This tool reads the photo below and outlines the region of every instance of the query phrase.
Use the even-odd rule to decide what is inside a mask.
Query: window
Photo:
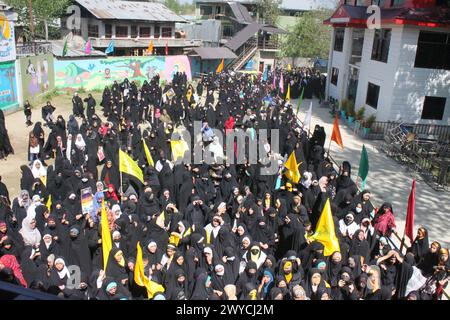
[[[441,69],[450,70],[450,33],[444,33],[420,31],[417,47],[415,62],[415,67],[418,68]]]
[[[337,85],[338,79],[339,69],[334,67],[332,67],[331,83],[335,85]]]
[[[170,27],[162,27],[162,32],[161,30],[162,38],[171,38],[172,36],[172,28]]]
[[[154,38],[160,38],[160,28],[159,26],[155,26],[154,33]]]
[[[112,36],[112,25],[110,24],[105,24],[105,38],[111,38]]]
[[[212,7],[210,6],[200,6],[200,15],[205,16],[212,15]]]
[[[391,34],[391,29],[376,29],[375,31],[373,45],[372,50],[372,54],[371,59],[374,60],[387,63],[388,59],[390,42]]]
[[[444,109],[445,111],[446,98],[442,97],[436,97],[426,96],[424,100],[423,109],[421,119],[426,120],[441,120],[443,119]]]
[[[342,52],[343,50],[343,46],[345,29],[343,28],[336,28],[335,30],[334,49],[336,51]]]
[[[140,27],[140,31],[139,36],[142,38],[150,38],[151,34],[151,28],[149,27]]]
[[[365,0],[356,0],[356,6],[365,6]]]
[[[98,25],[90,25],[89,23],[88,28],[88,37],[98,38],[99,36],[99,29]]]
[[[378,5],[376,6],[383,7],[384,5],[384,0],[372,0],[371,3],[373,5]]]
[[[230,25],[224,25],[223,28],[223,37],[232,37],[233,35],[233,27]]]
[[[128,37],[128,27],[126,26],[116,26],[116,37]]]
[[[366,99],[366,104],[376,109],[377,109],[378,101],[379,96],[380,86],[373,84],[369,82],[368,85]]]
[[[138,30],[137,26],[131,26],[131,38],[137,38],[138,34]]]

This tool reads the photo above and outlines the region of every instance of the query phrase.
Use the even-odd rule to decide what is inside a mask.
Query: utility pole
[[[34,33],[35,31],[34,26],[33,11],[32,4],[32,0],[28,0],[29,19],[30,26],[31,36],[32,41],[34,41]]]

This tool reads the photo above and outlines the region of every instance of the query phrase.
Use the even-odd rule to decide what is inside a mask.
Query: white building
[[[450,125],[450,9],[428,1],[411,0],[395,1],[384,5],[381,9],[381,29],[368,29],[366,6],[349,4],[343,0],[341,5],[325,23],[333,25],[333,33],[328,67],[327,96],[338,100],[349,99],[354,101],[356,110],[363,106],[366,110],[366,115],[375,114],[378,121],[399,121],[414,123]],[[363,1],[357,1],[359,5]]]

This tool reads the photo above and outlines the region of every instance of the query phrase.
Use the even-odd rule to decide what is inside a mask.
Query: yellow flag
[[[101,237],[102,241],[103,261],[104,268],[105,272],[106,270],[109,254],[112,248],[112,242],[111,235],[109,227],[109,223],[107,218],[107,214],[104,201],[102,199],[101,221]]]
[[[153,54],[154,47],[153,42],[154,41],[150,41],[149,44],[147,51],[149,54]]]
[[[184,155],[187,150],[189,150],[188,144],[183,140],[173,140],[171,141],[171,145],[173,161],[175,161],[179,158],[184,158]]]
[[[144,151],[146,156],[147,161],[149,165],[154,167],[154,162],[152,158],[151,154],[146,143],[144,139],[142,139]]]
[[[289,71],[289,73],[292,69],[292,68],[291,64],[288,64],[287,67],[287,71]]]
[[[46,208],[47,207],[50,212],[51,210],[52,202],[51,198],[52,198],[51,194],[50,194],[46,204]]]
[[[160,215],[158,216],[156,220],[156,224],[162,227],[166,226],[165,225],[166,216],[165,211],[162,211]]]
[[[142,171],[133,159],[127,154],[121,150],[119,150],[119,171],[125,173],[129,174],[137,178],[138,179],[144,184],[144,180]]]
[[[335,229],[334,222],[331,211],[330,202],[328,198],[324,207],[318,222],[316,226],[315,232],[309,239],[317,241],[324,245],[324,256],[328,256],[332,255],[336,251],[340,251],[339,241],[336,235]]]
[[[286,95],[286,101],[290,101],[290,85],[289,83]]]
[[[163,286],[155,282],[150,280],[145,276],[144,267],[140,242],[137,242],[137,251],[136,262],[134,268],[134,280],[137,285],[146,287],[149,300],[150,298],[151,300],[156,292],[164,292],[165,290]]]
[[[224,59],[222,59],[220,64],[218,66],[216,70],[216,73],[221,73],[223,71],[224,67]]]
[[[288,169],[285,174],[288,179],[295,183],[298,183],[300,179],[300,173],[298,168],[299,164],[298,165],[296,158],[294,150],[290,155],[288,159],[285,164],[285,168]]]

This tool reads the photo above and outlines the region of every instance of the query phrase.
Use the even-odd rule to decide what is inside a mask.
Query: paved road
[[[403,235],[404,225],[408,198],[410,191],[412,179],[411,173],[406,172],[404,168],[378,151],[379,141],[373,141],[363,140],[352,134],[345,124],[340,125],[343,142],[345,146],[343,151],[333,142],[331,146],[331,155],[339,164],[344,160],[349,160],[352,164],[352,175],[354,179],[358,171],[361,148],[364,142],[368,152],[370,167],[369,174],[366,186],[372,192],[374,204],[379,205],[385,201],[392,203],[398,226],[398,233]],[[437,240],[447,247],[450,245],[450,192],[436,192],[424,182],[418,179],[416,186],[416,202],[415,229],[422,225],[429,229],[430,241]],[[23,111],[6,116],[7,129],[16,154],[8,157],[7,161],[0,161],[0,172],[3,182],[7,184],[12,198],[18,194],[20,185],[20,165],[27,163],[28,133],[32,128],[25,128]],[[318,100],[313,100],[313,106],[312,129],[317,124],[324,125],[327,136],[326,149],[331,136],[333,121],[327,109],[318,107]],[[67,119],[71,111],[70,97],[66,96],[56,97],[53,103],[57,107],[56,115],[61,114]],[[305,99],[298,117],[303,121],[307,109],[311,100]],[[40,109],[34,109],[32,122],[40,121]],[[293,105],[297,105],[297,101],[293,101]],[[47,135],[49,130],[45,129]],[[87,95],[83,94],[83,98]]]
[[[354,135],[345,123],[339,123],[344,146],[343,151],[335,142],[331,143],[331,155],[339,164],[345,160],[349,160],[352,165],[352,178],[355,179],[358,172],[361,151],[363,143],[367,149],[369,160],[369,174],[365,185],[372,193],[374,205],[378,206],[387,201],[392,204],[397,225],[397,232],[402,236],[404,231],[404,221],[406,217],[407,203],[410,192],[413,176],[412,172],[406,172],[405,168],[379,151],[382,141],[364,140]],[[450,246],[450,192],[435,191],[418,177],[414,177],[417,179],[416,186],[415,233],[419,226],[424,226],[428,229],[430,242],[436,240],[446,247]],[[317,123],[324,126],[327,137],[325,144],[327,150],[331,136],[333,124],[333,119],[329,113],[329,109],[319,107],[318,100],[313,100],[312,131]],[[311,100],[304,99],[298,118],[303,121]],[[293,101],[293,105],[297,105],[297,101]]]

